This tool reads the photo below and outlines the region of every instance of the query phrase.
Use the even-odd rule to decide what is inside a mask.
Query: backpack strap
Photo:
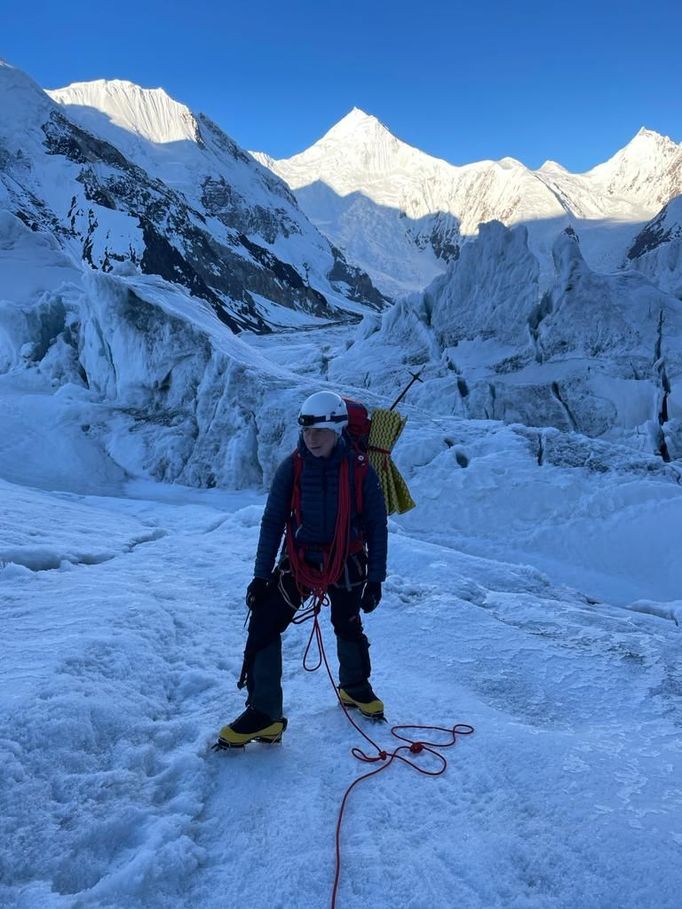
[[[353,452],[352,456],[353,460],[353,480],[354,484],[356,512],[359,517],[363,514],[364,506],[364,482],[367,474],[369,463],[366,455],[361,452]]]
[[[295,519],[297,528],[301,526],[301,485],[300,481],[303,467],[303,459],[299,450],[295,449],[292,455],[293,465],[293,483],[291,505],[291,514]]]

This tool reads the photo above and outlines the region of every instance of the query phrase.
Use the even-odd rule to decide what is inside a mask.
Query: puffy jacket
[[[324,546],[332,542],[337,518],[340,464],[343,458],[353,458],[349,443],[342,435],[329,458],[317,458],[309,452],[301,437],[298,444],[298,451],[303,459],[300,479],[302,524],[295,529],[296,540],[307,550],[314,551],[315,545]],[[351,489],[351,537],[364,537],[368,552],[368,581],[384,581],[386,574],[387,544],[387,518],[384,498],[377,475],[371,466],[366,470],[363,487],[363,513],[357,514],[354,488],[355,471],[351,461],[350,467]],[[261,524],[254,574],[257,577],[267,578],[273,569],[291,511],[294,477],[294,456],[292,453],[280,464],[274,476]]]

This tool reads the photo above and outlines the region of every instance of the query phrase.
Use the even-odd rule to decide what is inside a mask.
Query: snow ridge
[[[150,142],[163,144],[178,141],[197,141],[198,123],[189,108],[170,97],[162,88],[146,89],[125,80],[101,80],[90,82],[77,82],[56,90],[47,90],[46,94],[58,103],[90,107],[97,111],[107,114],[113,125],[123,128]]]

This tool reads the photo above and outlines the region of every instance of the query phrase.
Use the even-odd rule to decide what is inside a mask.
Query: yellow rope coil
[[[372,413],[368,455],[370,463],[378,475],[384,494],[388,514],[405,513],[416,506],[404,479],[393,462],[390,455],[407,421],[396,410],[378,409]]]

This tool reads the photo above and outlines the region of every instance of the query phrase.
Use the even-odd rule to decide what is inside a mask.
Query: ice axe
[[[423,366],[417,373],[410,373],[412,378],[390,407],[389,410],[394,410],[404,397],[412,386],[416,381],[423,382],[423,381],[420,377],[425,368]]]

